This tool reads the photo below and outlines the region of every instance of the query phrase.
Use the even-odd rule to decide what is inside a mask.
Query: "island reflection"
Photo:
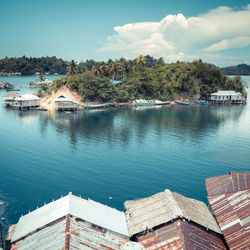
[[[131,108],[129,109],[103,110],[84,111],[77,113],[71,113],[55,112],[51,113],[23,112],[18,113],[20,118],[24,119],[37,117],[39,119],[40,131],[43,135],[51,123],[58,134],[68,133],[72,144],[76,144],[79,138],[86,141],[99,141],[104,140],[111,143],[117,141],[125,145],[129,143],[131,137],[135,135],[141,143],[148,133],[154,133],[160,136],[167,132],[183,139],[187,136],[190,138],[198,139],[208,131],[213,130],[217,130],[223,124],[227,122],[232,122],[237,123],[246,106],[229,106],[207,107],[196,107],[188,108],[177,106],[169,106],[169,107],[138,109]]]

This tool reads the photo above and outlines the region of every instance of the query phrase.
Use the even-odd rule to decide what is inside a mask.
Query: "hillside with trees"
[[[55,56],[51,57],[45,57],[37,58],[27,57],[23,56],[23,57],[16,58],[16,57],[12,58],[4,57],[6,58],[0,60],[0,72],[8,73],[19,72],[23,75],[33,75],[37,72],[44,74],[47,73],[52,74],[56,73],[61,74],[65,74],[67,69],[68,63],[65,61],[61,59],[56,58]]]
[[[55,80],[48,90],[44,90],[44,94],[49,93],[56,90],[64,85],[73,90],[77,91],[82,97],[82,101],[96,101],[105,102],[110,101],[125,102],[143,98],[146,99],[172,100],[178,98],[189,99],[200,96],[208,99],[210,94],[219,90],[235,90],[247,95],[244,83],[238,75],[233,79],[226,76],[224,72],[205,63],[201,60],[197,60],[192,62],[178,62],[170,64],[165,64],[163,59],[155,61],[152,67],[146,66],[146,57],[140,56],[135,60],[127,60],[123,58],[114,61],[110,60],[106,62],[99,62],[93,65],[92,70],[88,70],[85,66],[80,72],[74,60],[70,62],[68,69],[67,77]],[[119,82],[115,85],[111,80],[115,80]]]
[[[250,65],[244,64],[240,64],[236,66],[232,66],[221,68],[227,75],[250,75]]]

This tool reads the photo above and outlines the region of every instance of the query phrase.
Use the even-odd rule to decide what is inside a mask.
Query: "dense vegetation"
[[[64,85],[81,94],[83,100],[98,101],[106,102],[111,101],[124,102],[142,98],[148,99],[171,100],[178,98],[188,99],[201,96],[207,98],[213,92],[220,90],[233,90],[238,91],[246,95],[244,84],[239,76],[232,79],[228,77],[219,69],[211,66],[199,60],[191,62],[180,62],[169,64],[165,64],[163,59],[158,59],[151,68],[146,66],[146,58],[140,55],[135,62],[122,58],[115,61],[109,60],[108,62],[96,63],[92,68],[92,72],[85,67],[81,70],[80,74],[77,74],[77,66],[73,59],[68,68],[68,73],[66,78],[55,80],[48,90],[44,89],[40,94],[57,90],[59,88]],[[119,83],[115,84],[109,80],[119,80]]]
[[[250,65],[244,64],[240,64],[236,66],[232,66],[221,68],[227,75],[250,75]]]
[[[52,74],[56,73],[61,74],[65,74],[66,72],[67,67],[68,63],[65,61],[61,59],[59,59],[53,56],[54,57],[45,57],[37,58],[27,57],[23,56],[23,57],[16,58],[12,58],[4,57],[6,58],[0,60],[0,72],[8,73],[19,72],[23,75],[33,75],[37,72],[45,74],[46,73]]]

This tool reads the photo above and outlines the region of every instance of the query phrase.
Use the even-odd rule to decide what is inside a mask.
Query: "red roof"
[[[6,95],[2,97],[4,98],[13,97],[11,98],[15,97],[19,97],[20,95],[21,94],[14,92],[10,92],[12,93],[9,93]]]
[[[249,218],[250,214],[250,206],[249,199],[250,195],[249,191],[250,183],[250,172],[233,172],[226,175],[218,176],[206,179],[206,186],[208,194],[208,200],[212,210],[216,218],[222,232],[225,238],[230,249],[247,249],[250,245],[250,222]]]
[[[140,243],[147,249],[208,249],[226,249],[226,248],[219,234],[213,232],[209,230],[207,230],[200,226],[194,223],[189,222],[185,220],[178,219],[174,222],[146,234],[138,237],[137,240]]]

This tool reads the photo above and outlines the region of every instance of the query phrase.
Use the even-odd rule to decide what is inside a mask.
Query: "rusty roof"
[[[244,190],[249,190],[250,188],[250,172],[231,172],[231,173],[223,175],[217,176],[211,178],[207,178],[206,181],[206,186],[208,194],[208,196],[230,193],[239,191]]]
[[[226,248],[220,235],[207,230],[200,226],[193,223],[189,222],[184,219],[178,219],[172,223],[163,226],[153,231],[137,237],[137,241],[143,245],[147,249],[155,250],[158,249],[215,249],[219,250],[222,249],[226,249]]]
[[[21,96],[19,95],[21,94],[14,92],[10,92],[12,93],[8,93],[8,94],[3,96],[2,98],[6,99],[7,98],[13,98]]]
[[[62,249],[66,250],[73,249],[123,249],[140,250],[145,248],[139,243],[130,241],[128,237],[114,232],[90,223],[74,216],[67,215],[51,223],[40,229],[35,231],[29,235],[19,240],[12,245],[11,250],[15,250],[34,249],[38,250],[51,249]]]
[[[205,227],[210,229],[215,232],[221,233],[216,221],[208,209],[208,208],[203,202],[188,198],[173,192],[167,189],[163,192],[161,192],[149,197],[130,201],[126,201],[124,204],[126,209],[126,217],[130,236],[140,233],[147,229],[153,228],[157,226],[170,221],[177,218],[185,218]]]
[[[250,185],[250,172],[233,172],[228,174],[214,177],[206,179],[206,186],[208,194],[208,200],[211,208],[215,216],[223,234],[230,249],[248,249],[250,245],[250,201],[249,203],[250,197],[249,189]]]

